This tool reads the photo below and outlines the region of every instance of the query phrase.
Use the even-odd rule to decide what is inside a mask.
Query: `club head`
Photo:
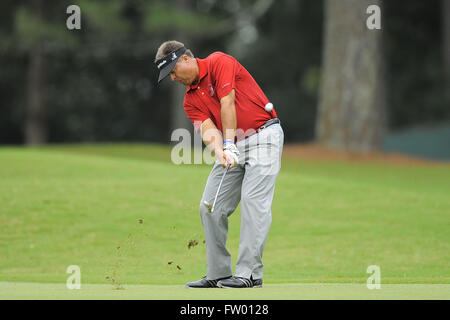
[[[214,207],[217,199],[218,194],[219,194],[222,183],[225,177],[225,175],[229,169],[231,165],[232,164],[228,164],[225,171],[224,172],[222,176],[222,178],[219,184],[219,186],[217,190],[216,197],[215,195],[214,201],[212,205],[210,204],[205,200],[203,203],[208,210],[209,213],[211,213],[214,211]]]
[[[210,205],[207,201],[203,201],[205,202],[203,203],[208,210],[208,212],[212,213],[213,209],[212,205]]]

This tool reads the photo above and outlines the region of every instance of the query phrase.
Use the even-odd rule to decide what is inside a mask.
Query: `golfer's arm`
[[[208,118],[207,120],[203,121],[202,125],[201,126],[201,135],[204,142],[206,146],[212,150],[217,154],[219,149],[220,152],[222,149],[223,140],[221,132],[219,131],[211,119]]]
[[[235,91],[233,88],[230,93],[220,99],[221,108],[221,112],[222,126],[224,134],[224,140],[229,140],[234,141],[236,130],[237,123],[236,119],[235,98]]]

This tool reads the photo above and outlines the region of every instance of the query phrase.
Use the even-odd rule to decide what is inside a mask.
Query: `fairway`
[[[450,299],[450,165],[413,164],[408,166],[340,160],[317,160],[285,157],[277,182],[272,209],[272,224],[264,253],[264,288],[241,291],[213,289],[206,292],[184,289],[184,283],[204,277],[206,270],[205,243],[198,208],[205,183],[211,167],[206,165],[174,165],[170,160],[171,147],[140,144],[107,144],[103,145],[65,145],[36,148],[0,147],[0,226],[0,299]],[[228,248],[235,264],[239,243],[240,208],[229,219]],[[82,290],[68,290],[65,285],[69,275],[65,272],[70,265],[80,266]],[[368,290],[366,284],[368,277],[367,268],[372,265],[380,266],[382,286],[381,290]]]
[[[31,299],[35,300],[52,299],[135,299],[164,300],[288,300],[315,300],[342,299],[365,300],[380,299],[384,300],[395,299],[432,299],[437,300],[450,298],[450,285],[441,285],[435,284],[431,285],[417,284],[399,285],[384,285],[379,289],[369,290],[365,285],[357,284],[269,284],[261,288],[233,289],[188,289],[180,285],[127,285],[120,289],[113,289],[112,285],[90,284],[82,285],[80,290],[68,290],[65,284],[17,283],[0,282],[0,299]]]

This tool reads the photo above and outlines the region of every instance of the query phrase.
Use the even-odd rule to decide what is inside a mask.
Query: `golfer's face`
[[[189,86],[192,82],[192,78],[191,71],[187,63],[182,59],[182,60],[178,61],[172,71],[170,72],[170,76],[172,81],[176,81],[186,86]]]

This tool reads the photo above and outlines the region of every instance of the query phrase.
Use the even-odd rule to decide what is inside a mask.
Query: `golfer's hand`
[[[223,168],[224,168],[229,164],[230,164],[230,168],[233,168],[236,164],[235,159],[231,156],[226,154],[222,149],[219,149],[215,151],[215,153],[217,158],[220,162]]]
[[[227,166],[231,159],[228,159],[226,154],[224,153],[222,149],[218,149],[214,151],[217,158],[221,164],[224,169]],[[231,169],[231,166],[230,167]]]
[[[225,168],[229,163],[230,165],[230,169],[236,166],[237,162],[235,161],[234,157],[230,155],[226,152],[224,152],[221,160],[222,166],[223,167]]]
[[[226,142],[223,147],[222,165],[224,168],[228,164],[230,164],[230,168],[232,168],[238,164],[239,160],[239,156],[240,154],[235,144],[230,142]]]

